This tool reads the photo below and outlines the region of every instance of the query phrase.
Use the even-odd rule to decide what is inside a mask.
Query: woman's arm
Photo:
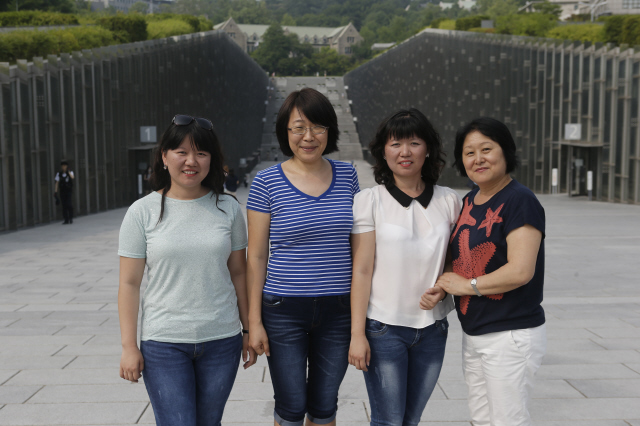
[[[270,355],[267,335],[261,320],[262,294],[266,278],[267,264],[269,256],[269,246],[270,214],[259,212],[252,210],[247,210],[248,228],[247,284],[248,288],[249,310],[248,320],[249,322],[249,344],[259,356],[264,353],[268,356]]]
[[[138,315],[140,299],[140,288],[144,272],[146,262],[146,258],[134,258],[120,257],[120,267],[118,301],[118,308],[121,333],[122,353],[120,365],[120,377],[127,380],[137,383],[144,368],[144,361],[141,353],[137,345],[137,331]]]
[[[478,277],[476,286],[481,295],[488,295],[504,293],[515,289],[530,282],[534,275],[538,253],[542,239],[542,232],[528,224],[515,229],[509,233],[506,239],[507,243],[507,263],[492,273]],[[448,293],[459,296],[476,294],[470,284],[470,279],[465,278],[453,272],[445,272],[438,280],[436,284]]]
[[[351,240],[353,260],[353,266],[351,292],[351,317],[352,315],[351,340],[349,354],[349,363],[354,366],[359,370],[367,371],[371,354],[369,344],[365,334],[366,317],[371,290],[374,260],[375,258],[375,231],[371,231],[366,233],[354,234],[351,235]]]
[[[240,317],[242,328],[248,330],[249,326],[248,313],[249,315],[249,308],[246,279],[246,248],[240,250],[232,251],[227,263],[233,285],[234,285],[237,298]],[[254,350],[249,345],[249,335],[243,332],[243,349],[242,356],[244,363],[244,369],[248,368],[256,363],[257,356]]]

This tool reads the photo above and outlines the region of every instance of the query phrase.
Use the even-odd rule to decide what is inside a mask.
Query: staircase
[[[276,161],[280,162],[286,159],[280,150],[275,133],[275,124],[278,111],[287,96],[292,92],[307,87],[314,88],[327,97],[335,109],[341,134],[338,143],[339,151],[327,155],[326,157],[336,160],[346,161],[363,160],[362,146],[361,146],[345,89],[343,77],[273,77],[269,87],[269,97],[264,120],[264,127],[261,148],[261,160],[266,161]]]

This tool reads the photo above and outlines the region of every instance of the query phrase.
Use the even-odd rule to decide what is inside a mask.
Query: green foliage
[[[625,19],[625,15],[614,15],[606,18],[604,28],[604,39],[606,42],[618,44],[622,43],[622,32],[623,26]]]
[[[495,28],[484,28],[478,27],[476,28],[471,28],[467,31],[473,32],[480,33],[492,34],[495,33]]]
[[[26,11],[19,11],[17,12],[4,12],[0,13],[0,27],[7,27],[30,26],[47,26],[70,25],[79,25],[78,18],[74,15],[52,12]]]
[[[184,21],[177,19],[168,19],[160,21],[149,22],[147,28],[149,39],[158,39],[178,35],[186,34],[194,32],[192,27]]]
[[[566,40],[582,41],[585,42],[587,41],[593,43],[605,41],[605,36],[602,25],[598,24],[578,24],[576,25],[571,25],[559,26],[550,30],[546,35],[547,37]]]
[[[623,23],[620,43],[625,43],[632,46],[640,45],[640,16],[636,15],[626,15]]]
[[[430,26],[431,28],[435,28],[437,29],[439,28],[441,23],[447,20],[448,19],[444,17],[440,17],[438,18],[437,18],[432,21],[431,20]]]
[[[502,16],[497,18],[496,23],[496,33],[503,34],[543,37],[553,28],[557,27],[557,18],[553,15],[534,13],[528,13],[524,14],[519,14]]]
[[[519,4],[514,0],[478,0],[476,6],[479,13],[490,16],[492,20],[502,16],[516,14],[518,9]]]
[[[43,11],[67,13],[74,13],[78,11],[75,3],[73,0],[14,0],[6,1],[7,0],[0,2],[0,11]]]
[[[21,30],[0,34],[0,61],[14,62],[18,59],[26,59],[30,60],[35,56],[45,56],[49,54],[69,53],[75,51],[115,44],[116,40],[111,32],[101,27],[78,27],[61,30],[42,31],[36,30],[27,31]]]
[[[439,23],[438,29],[452,30],[455,30],[455,20],[447,19],[444,20]]]
[[[113,32],[119,42],[126,43],[147,40],[147,23],[144,17],[135,14],[131,15],[118,14],[114,16],[102,17],[97,20],[97,24]]]
[[[455,23],[455,30],[463,31],[467,31],[473,28],[477,28],[481,27],[482,20],[486,20],[490,19],[489,16],[483,15],[476,15],[474,16],[466,17],[457,19]]]
[[[536,12],[546,14],[550,14],[556,16],[556,18],[559,18],[562,12],[562,7],[558,4],[552,3],[547,0],[545,0],[541,3],[537,3],[533,4],[533,8]]]
[[[138,1],[131,5],[129,9],[129,13],[136,13],[147,14],[149,9],[149,5],[145,2],[141,1]]]
[[[297,26],[296,21],[289,13],[285,13],[280,21],[281,25],[284,26]]]
[[[294,38],[285,35],[283,29],[279,24],[275,23],[268,28],[263,35],[262,40],[258,48],[251,53],[251,55],[263,69],[271,72],[275,71],[277,72],[281,71],[278,65],[280,61],[289,57],[290,53],[294,50],[295,46]],[[294,35],[296,42],[297,37]]]

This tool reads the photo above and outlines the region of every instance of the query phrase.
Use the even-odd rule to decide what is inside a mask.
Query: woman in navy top
[[[436,283],[448,293],[455,295],[456,308],[463,330],[463,371],[469,390],[469,407],[474,426],[526,426],[531,424],[528,406],[535,374],[546,350],[546,335],[544,311],[541,305],[543,293],[545,216],[544,210],[533,193],[508,175],[517,166],[516,147],[508,128],[502,123],[490,118],[478,118],[458,131],[454,150],[455,166],[463,176],[467,176],[478,186],[465,196],[463,209],[452,235],[450,248],[452,272],[444,273]]]
[[[249,236],[248,259],[248,281],[250,297],[250,344],[260,355],[267,354],[275,396],[274,418],[276,426],[302,426],[306,413],[308,425],[335,425],[338,390],[347,368],[350,337],[350,309],[351,255],[349,239],[353,222],[352,211],[353,196],[360,190],[356,172],[351,164],[325,159],[321,155],[336,151],[339,133],[335,111],[326,97],[314,89],[306,88],[290,94],[281,107],[276,122],[276,133],[282,152],[291,159],[259,172],[252,184],[247,205]]]

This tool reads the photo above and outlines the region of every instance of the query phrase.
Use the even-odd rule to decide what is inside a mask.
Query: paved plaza
[[[118,265],[117,247],[119,227],[126,208],[77,218],[72,226],[53,224],[0,235],[0,425],[113,425],[154,424],[153,413],[143,384],[131,384],[119,378],[120,341],[117,311]],[[593,202],[564,195],[540,195],[547,216],[545,308],[547,315],[548,351],[538,376],[532,409],[536,426],[640,426],[640,206]],[[424,426],[471,426],[466,405],[466,390],[461,371],[461,332],[455,313],[449,315],[451,326],[444,366],[440,380],[422,418]],[[222,423],[226,425],[272,425],[273,395],[266,359],[262,356],[255,366],[239,372]],[[362,374],[351,366],[340,390],[338,425],[367,426],[369,407]],[[356,161],[363,188],[374,184],[367,163]],[[244,205],[249,191],[242,187],[237,194]]]

